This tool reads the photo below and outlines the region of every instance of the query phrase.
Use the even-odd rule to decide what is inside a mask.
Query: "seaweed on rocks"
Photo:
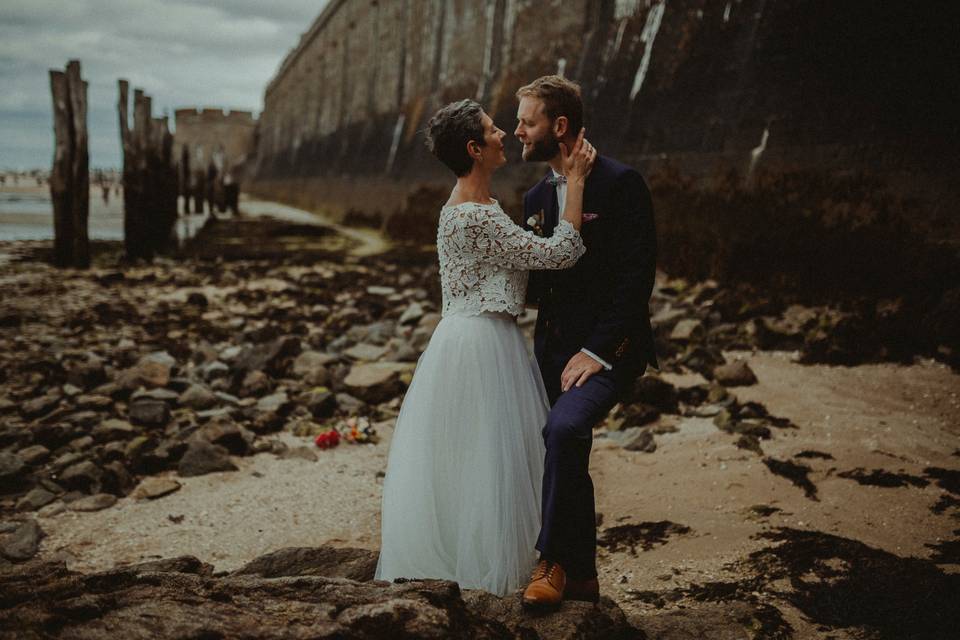
[[[793,457],[798,458],[807,458],[811,459],[816,458],[828,460],[834,460],[834,456],[828,453],[814,450],[805,450],[793,455]]]
[[[763,461],[770,471],[775,474],[788,479],[796,486],[804,490],[806,497],[815,501],[819,501],[817,494],[817,488],[808,477],[812,470],[809,466],[792,462],[788,460],[780,460],[766,456]]]
[[[880,469],[873,469],[869,473],[864,469],[860,467],[854,469],[837,473],[838,477],[854,480],[862,485],[869,486],[887,487],[889,488],[910,486],[921,487],[929,486],[929,481],[917,476],[913,476],[903,472],[896,473]]]
[[[929,478],[935,479],[938,486],[960,497],[960,470],[949,470],[937,467],[928,467],[924,469],[924,474]]]
[[[955,538],[951,540],[942,541],[936,544],[926,544],[926,546],[936,552],[930,559],[937,564],[947,564],[960,565],[960,528],[953,531]]]
[[[780,508],[769,505],[760,504],[756,505],[753,505],[748,509],[750,513],[759,518],[766,518],[778,512],[783,512]]]
[[[597,544],[613,552],[622,550],[626,550],[635,556],[639,546],[643,551],[648,551],[658,545],[666,544],[669,537],[673,535],[685,535],[691,533],[691,527],[664,520],[655,522],[644,522],[637,524],[628,524],[615,526],[601,531],[597,538]]]
[[[953,636],[960,622],[960,610],[955,604],[960,589],[960,574],[946,574],[931,561],[909,557],[901,557],[847,538],[817,531],[807,531],[790,528],[779,528],[757,534],[756,538],[778,543],[750,554],[748,564],[765,582],[765,592],[787,601],[816,623],[834,628],[857,628],[871,638],[883,640],[900,640],[909,638],[938,640]]]
[[[957,510],[957,514],[953,517],[960,517],[960,499],[950,494],[942,494],[936,503],[929,508],[934,514],[941,515],[949,509]]]
[[[956,606],[956,597],[960,590],[960,574],[947,573],[937,566],[937,562],[956,562],[956,541],[932,547],[941,553],[932,560],[898,556],[851,539],[817,531],[779,527],[756,534],[753,538],[773,543],[725,566],[741,577],[727,581],[715,581],[663,590],[627,590],[627,597],[659,609],[671,607],[670,616],[655,614],[636,621],[638,627],[659,637],[671,637],[666,630],[686,628],[687,633],[675,637],[691,637],[690,617],[702,603],[720,603],[725,612],[746,607],[754,609],[755,624],[764,623],[751,638],[790,638],[793,632],[784,621],[776,604],[786,603],[795,608],[822,633],[841,631],[860,637],[882,640],[940,640],[953,636],[960,621],[960,610]]]
[[[760,439],[756,436],[751,434],[742,434],[734,444],[738,448],[750,451],[760,456],[764,456],[764,452],[760,443]]]

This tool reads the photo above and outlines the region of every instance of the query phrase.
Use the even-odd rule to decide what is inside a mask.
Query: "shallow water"
[[[52,202],[47,187],[0,189],[0,241],[23,240],[52,240],[54,235]],[[123,195],[113,195],[105,202],[98,188],[91,191],[88,226],[88,235],[91,240],[123,240]],[[207,216],[203,214],[195,214],[186,219],[182,215],[176,223],[176,235],[181,238],[192,236],[204,223]]]
[[[49,192],[46,188],[40,188],[28,190],[0,190],[0,240],[45,240],[52,239],[54,234],[53,221],[53,208]],[[123,228],[122,197],[113,196],[106,204],[97,189],[96,195],[91,191],[88,227],[88,234],[91,239],[106,240],[123,240]]]

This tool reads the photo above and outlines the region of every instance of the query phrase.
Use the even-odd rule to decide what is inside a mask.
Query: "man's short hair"
[[[547,75],[539,78],[519,89],[516,94],[516,98],[531,97],[538,98],[543,102],[546,115],[552,120],[564,115],[568,121],[568,133],[572,136],[576,136],[583,125],[583,107],[580,86],[576,83],[557,75]]]
[[[485,147],[485,139],[482,118],[483,109],[476,101],[466,99],[451,103],[438,110],[428,123],[426,133],[426,144],[429,150],[459,177],[467,175],[471,171],[474,161],[467,151],[467,143],[472,140]]]

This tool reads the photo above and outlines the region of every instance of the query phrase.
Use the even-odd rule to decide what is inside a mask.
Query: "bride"
[[[540,526],[540,500],[544,453],[541,431],[548,415],[548,402],[539,370],[529,354],[515,318],[522,313],[529,269],[568,269],[586,252],[580,236],[583,185],[597,153],[581,134],[570,151],[562,147],[564,172],[568,181],[565,210],[551,238],[540,237],[515,225],[489,193],[492,173],[505,163],[503,133],[475,101],[465,100],[443,107],[428,123],[427,143],[432,152],[457,175],[457,182],[440,214],[437,241],[443,302],[442,318],[418,364],[396,423],[383,489],[381,550],[375,578],[438,578],[454,580],[463,588],[477,588],[505,596],[525,583],[536,561],[534,548]]]

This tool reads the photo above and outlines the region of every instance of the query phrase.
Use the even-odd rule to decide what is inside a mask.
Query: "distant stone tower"
[[[256,121],[250,111],[225,111],[215,108],[185,108],[175,110],[174,158],[181,158],[183,145],[188,145],[191,164],[194,168],[207,165],[212,158],[218,166],[218,170],[228,169],[243,164],[253,151],[254,135]]]

